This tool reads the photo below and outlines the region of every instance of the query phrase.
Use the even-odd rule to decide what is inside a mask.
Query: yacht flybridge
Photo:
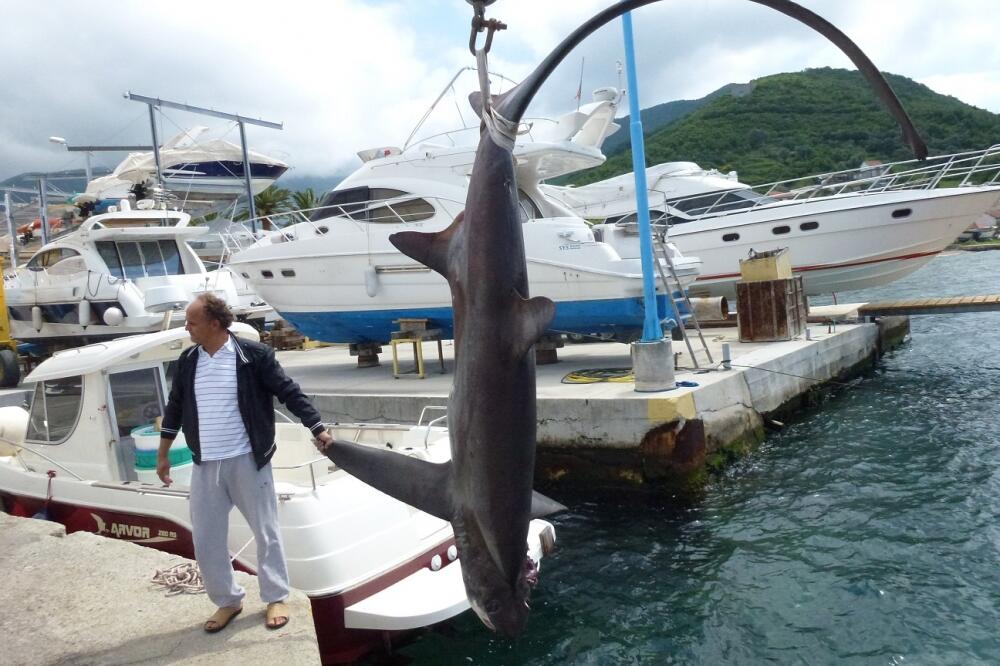
[[[230,264],[280,315],[309,337],[330,342],[388,342],[399,318],[427,319],[450,336],[453,324],[450,293],[444,278],[398,252],[389,241],[390,234],[407,230],[434,232],[447,228],[464,206],[476,145],[460,145],[457,131],[405,148],[386,147],[359,152],[363,165],[326,196],[318,209],[267,218],[282,227],[232,256]],[[623,258],[613,245],[597,240],[586,221],[539,189],[540,181],[601,164],[605,158],[597,146],[613,128],[614,100],[618,95],[613,91],[578,111],[543,125],[521,138],[513,151],[531,296],[547,296],[557,304],[552,331],[630,336],[641,330],[643,318],[641,265],[638,256]],[[678,278],[671,288],[686,288],[697,277],[699,261],[666,246]],[[661,319],[670,326],[666,289],[660,284],[658,297]]]
[[[682,252],[700,257],[703,271],[689,292],[693,296],[734,296],[740,261],[753,251],[789,248],[794,272],[801,275],[806,293],[812,295],[848,291],[889,283],[918,269],[951,244],[971,223],[1000,201],[1000,145],[980,151],[888,164],[865,164],[862,168],[751,187],[736,180],[736,173],[722,174],[690,162],[669,162],[647,168],[651,220],[669,228],[669,237]],[[541,191],[596,224],[594,231],[625,257],[638,256],[635,189],[632,174],[628,174],[580,187],[541,185]]]
[[[190,216],[184,212],[155,209],[151,200],[142,200],[134,211],[127,200],[119,201],[120,210],[89,217],[79,227],[41,247],[26,264],[3,275],[12,337],[23,342],[39,343],[50,350],[100,339],[153,331],[184,323],[183,307],[199,293],[209,291],[225,299],[239,319],[263,318],[270,310],[243,280],[225,267],[210,271],[187,243],[208,233],[207,227],[189,227]]]
[[[114,340],[61,352],[40,364],[25,380],[35,386],[29,412],[15,406],[0,409],[0,489],[0,509],[17,516],[31,516],[41,511],[71,532],[87,531],[193,558],[188,491],[184,479],[190,479],[191,454],[180,441],[171,450],[173,485],[166,489],[155,478],[155,459],[160,435],[153,424],[163,410],[170,383],[172,363],[191,342],[186,331],[175,329]],[[401,503],[350,476],[316,451],[309,431],[298,423],[279,423],[273,466],[278,513],[291,585],[309,595],[322,662],[345,664],[406,631],[445,620],[469,609],[451,524]],[[425,422],[423,416],[417,425],[333,425],[334,437],[422,459],[445,463],[450,457],[449,431],[439,425],[444,417]],[[236,511],[229,528],[229,548],[239,569],[253,573],[257,565],[251,530]],[[542,519],[530,522],[526,552],[537,563],[555,545],[555,529]],[[236,322],[230,330],[243,338],[258,339],[255,329]]]

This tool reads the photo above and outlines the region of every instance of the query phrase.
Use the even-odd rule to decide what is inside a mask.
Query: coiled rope
[[[196,562],[183,562],[167,569],[157,570],[152,579],[152,585],[165,589],[165,596],[172,596],[182,594],[200,594],[205,592],[204,584]]]

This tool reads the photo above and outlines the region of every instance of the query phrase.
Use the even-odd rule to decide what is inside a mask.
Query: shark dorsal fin
[[[458,232],[461,227],[464,216],[463,212],[457,216],[450,226],[439,232],[432,233],[407,231],[395,233],[389,236],[390,242],[402,253],[432,269],[448,279],[450,277],[448,268],[451,240]]]
[[[547,297],[521,298],[515,291],[515,299],[514,306],[521,329],[515,340],[514,357],[521,358],[548,329],[555,314],[555,303]]]
[[[566,506],[534,490],[532,494],[531,519],[541,518],[568,510]]]

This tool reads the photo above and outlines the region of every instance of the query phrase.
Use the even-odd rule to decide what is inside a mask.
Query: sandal
[[[219,607],[216,611],[204,624],[204,631],[208,633],[215,633],[220,631],[226,627],[233,619],[242,612],[243,608],[241,607]]]
[[[278,629],[283,627],[289,622],[289,612],[287,604],[283,602],[271,602],[267,607],[265,625],[267,629],[272,630]]]

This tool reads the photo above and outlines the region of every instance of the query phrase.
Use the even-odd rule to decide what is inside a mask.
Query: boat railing
[[[26,451],[41,458],[57,467],[70,475],[80,482],[86,480],[61,463],[33,448],[22,443],[18,444],[13,442],[7,441],[11,445],[15,448],[15,457],[26,471],[32,471],[32,469],[21,456],[21,450]]]
[[[915,159],[883,164],[873,164],[856,168],[767,183],[760,185],[700,194],[668,200],[665,204],[674,209],[669,216],[663,211],[654,211],[655,221],[682,221],[740,213],[777,203],[800,203],[815,199],[841,195],[865,195],[898,190],[927,190],[942,187],[1000,186],[1000,143],[985,149],[932,157],[922,161]],[[651,193],[663,194],[652,189]]]

